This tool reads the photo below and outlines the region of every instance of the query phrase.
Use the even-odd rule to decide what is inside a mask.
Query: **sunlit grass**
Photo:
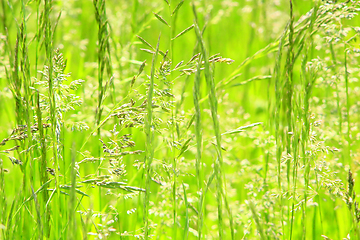
[[[358,13],[360,5],[355,1],[305,1],[301,3],[293,1],[196,1],[170,0],[148,1],[25,1],[3,1],[1,5],[0,60],[0,239],[356,239],[360,237],[360,212],[356,193],[359,188],[355,181],[359,167],[359,82]]]

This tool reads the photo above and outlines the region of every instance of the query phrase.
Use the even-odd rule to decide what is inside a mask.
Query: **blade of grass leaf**
[[[153,121],[153,108],[152,104],[154,91],[155,69],[155,65],[157,60],[158,52],[159,54],[160,34],[159,36],[154,56],[153,54],[151,70],[150,83],[148,91],[147,102],[147,107],[145,127],[146,138],[145,165],[146,178],[144,204],[145,232],[145,240],[149,239],[149,216],[148,218],[149,210],[149,200],[151,175],[151,166],[153,159],[154,152],[153,143],[153,125],[152,127]]]

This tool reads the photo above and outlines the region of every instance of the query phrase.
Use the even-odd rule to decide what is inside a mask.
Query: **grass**
[[[357,196],[360,165],[359,136],[359,50],[358,45],[360,4],[356,1],[218,1],[213,0],[191,1],[175,0],[137,1],[37,1],[1,1],[0,64],[0,222],[0,239],[360,239],[360,213]]]

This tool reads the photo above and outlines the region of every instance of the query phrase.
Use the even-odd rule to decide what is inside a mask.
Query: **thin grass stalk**
[[[293,5],[292,0],[289,0],[290,8],[289,36],[288,37],[289,44],[288,48],[286,65],[286,69],[285,96],[284,100],[286,105],[286,124],[287,126],[285,134],[286,134],[286,147],[287,155],[293,155],[295,159],[295,149],[291,149],[291,139],[294,132],[292,120],[293,105],[292,101],[294,88],[293,90],[293,68],[295,59],[294,54],[294,49],[295,45],[294,38],[294,26]],[[292,239],[292,233],[294,221],[293,217],[294,207],[294,203],[295,199],[292,199],[292,206],[287,205],[292,211],[288,213],[291,214],[290,224],[289,228],[290,240]],[[291,162],[289,159],[287,162],[287,171],[288,191],[291,187],[290,178],[291,166]],[[293,174],[295,174],[296,168],[296,163],[294,158],[294,170]],[[295,183],[293,181],[294,187],[295,189]]]
[[[264,231],[263,225],[262,224],[256,211],[254,203],[250,201],[246,201],[246,202],[250,209],[254,220],[257,228],[259,232],[261,240],[265,240],[268,239],[265,234]]]
[[[18,197],[15,197],[15,198],[11,205],[9,212],[7,216],[5,236],[6,236],[5,239],[14,239],[14,235],[13,237],[15,231],[14,226],[12,224],[13,216],[13,212],[16,204],[18,204]],[[19,215],[17,220],[21,220],[20,219],[20,213]],[[20,228],[20,226],[16,225],[15,226]],[[19,222],[21,221],[17,221]]]
[[[14,59],[10,58],[11,56],[11,50],[8,51],[9,57],[9,62],[14,62],[11,65],[13,69],[12,73],[7,75],[10,77],[10,84],[13,95],[15,99],[15,114],[17,125],[18,126],[24,125],[24,103],[22,100],[22,95],[21,90],[23,83],[22,84],[21,72],[19,72],[21,65],[21,55],[22,51],[21,50],[22,42],[21,32],[17,24],[17,34],[14,52]],[[26,194],[27,185],[26,172],[26,168],[24,165],[20,167],[22,174],[22,189],[19,194],[19,199],[23,199]],[[22,215],[19,222],[19,228],[25,234],[28,232],[26,228],[26,220],[28,216],[27,212],[23,211],[18,215]],[[19,158],[20,162],[24,163],[24,158],[27,153],[18,153]],[[22,149],[26,149],[26,143],[22,141],[17,141],[17,143]],[[13,11],[12,7],[9,2],[9,8]],[[6,31],[9,29],[5,29]],[[16,231],[16,229],[13,230]]]
[[[304,124],[301,135],[303,140],[302,145],[302,152],[303,164],[305,167],[304,181],[305,189],[308,189],[309,185],[309,179],[311,163],[308,154],[306,153],[307,147],[308,138],[310,130],[309,111],[310,111],[309,106],[309,102],[312,86],[308,74],[306,70],[307,56],[305,55],[302,61],[302,76],[304,81],[303,85],[305,94],[304,103],[304,108],[303,112],[302,117]],[[304,191],[304,200],[302,212],[302,220],[303,236],[306,237],[307,226],[306,225],[307,220],[306,216],[307,208],[307,191]]]
[[[44,0],[43,28],[44,34],[45,49],[48,65],[48,80],[47,78],[49,88],[48,89],[49,100],[50,110],[50,116],[52,135],[52,147],[54,163],[55,177],[55,192],[56,196],[53,203],[57,207],[53,209],[54,235],[52,236],[58,238],[60,234],[62,222],[59,211],[59,206],[61,206],[61,198],[59,188],[60,183],[59,180],[59,160],[58,143],[59,135],[58,122],[56,116],[56,104],[53,77],[53,32],[52,25],[50,21],[51,17],[50,15],[52,8],[52,0]],[[48,202],[51,200],[49,198]]]
[[[39,50],[41,39],[41,33],[42,27],[41,29],[42,20],[41,16],[40,9],[41,0],[37,0],[36,5],[36,20],[37,18],[36,25],[36,34],[35,54],[35,58],[34,71],[36,75],[38,72],[38,68],[39,54],[40,48]]]
[[[70,198],[68,202],[68,230],[67,239],[71,240],[73,239],[75,240],[77,235],[76,222],[75,216],[76,202],[76,194],[75,190],[76,184],[76,172],[75,168],[76,150],[76,146],[74,141],[72,145],[71,156],[70,177],[71,181],[70,192]]]
[[[201,107],[199,103],[200,95],[200,87],[201,77],[200,66],[202,60],[203,59],[199,58],[197,69],[194,80],[193,97],[195,112],[195,124],[194,129],[195,127],[196,149],[196,173],[197,187],[198,191],[201,191],[203,186],[202,185],[201,167],[202,147],[202,135],[201,128],[202,130],[201,119]],[[199,201],[199,213],[197,221],[198,223],[198,239],[200,240],[201,239],[202,231],[203,214],[203,210],[201,206],[201,197],[203,196],[200,196]]]
[[[5,170],[3,165],[3,161],[0,157],[0,206],[2,206],[0,209],[1,218],[0,216],[1,223],[6,223],[6,213],[8,209],[5,189],[5,179],[4,174]],[[3,228],[1,229],[0,238],[5,238],[6,234],[5,229]]]
[[[100,126],[101,119],[103,110],[102,106],[105,96],[106,87],[104,87],[104,82],[105,68],[107,68],[108,73],[111,73],[110,60],[109,56],[110,52],[109,46],[110,46],[108,38],[109,38],[108,29],[107,30],[108,24],[106,14],[106,0],[93,0],[93,4],[95,9],[95,14],[96,20],[98,24],[98,43],[99,45],[97,55],[98,59],[98,99],[95,117],[96,126]],[[98,139],[101,139],[101,127],[97,127],[97,133]],[[98,169],[97,174],[101,176],[101,161],[96,168]],[[102,208],[102,203],[101,198],[98,198],[99,204],[99,212]],[[101,156],[101,148],[98,143],[98,155]],[[98,187],[99,195],[100,197],[102,193],[102,189]]]
[[[285,98],[284,100],[286,105],[286,116],[287,132],[289,133],[293,131],[292,120],[292,107],[293,85],[293,75],[294,53],[294,43],[293,39],[294,31],[293,24],[294,20],[293,13],[293,7],[292,0],[289,0],[290,4],[290,11],[289,34],[289,43],[287,55],[286,67]],[[287,154],[291,154],[291,134],[286,134],[287,137],[286,142]],[[288,160],[287,169],[288,188],[290,188],[290,162]]]
[[[93,4],[95,9],[95,16],[98,23],[98,41],[99,45],[98,52],[98,80],[98,100],[95,117],[97,126],[99,125],[101,117],[101,105],[104,93],[103,81],[104,69],[104,56],[103,58],[104,52],[104,27],[103,17],[101,14],[103,14],[105,1],[103,0],[93,0]],[[98,136],[100,139],[100,128],[97,129]],[[99,151],[100,153],[100,149],[99,147]]]
[[[214,131],[215,132],[216,142],[217,157],[215,163],[215,169],[217,181],[217,192],[218,214],[219,239],[223,239],[223,231],[222,206],[222,195],[225,199],[227,198],[224,189],[226,192],[226,183],[223,184],[223,176],[222,169],[223,161],[221,145],[221,136],[219,122],[217,115],[217,102],[215,86],[214,80],[212,74],[207,52],[204,41],[202,37],[201,32],[198,26],[197,20],[195,17],[195,30],[198,41],[201,47],[202,53],[204,60],[204,68],[206,82],[208,87],[209,95],[209,101],[210,105]],[[229,211],[230,224],[231,236],[233,240],[235,238],[235,234],[233,226],[232,215],[231,211]],[[196,17],[196,10],[193,4],[193,12]]]
[[[291,209],[291,220],[290,235],[290,239],[292,239],[293,230],[294,226],[294,222],[295,216],[294,217],[295,209],[296,198],[297,184],[298,169],[299,159],[298,160],[299,153],[299,149],[298,144],[300,140],[300,137],[298,132],[296,132],[293,137],[292,145],[293,157],[294,158],[293,165],[293,180],[292,178],[293,184],[292,200]],[[300,110],[296,111],[299,112],[300,112]]]
[[[20,63],[20,67],[22,75],[22,82],[24,91],[23,102],[23,119],[25,120],[27,128],[27,133],[28,137],[25,140],[25,148],[28,149],[32,146],[32,135],[31,126],[32,124],[31,119],[33,118],[32,114],[32,110],[30,108],[30,98],[31,94],[30,89],[31,84],[30,73],[29,62],[27,50],[26,28],[25,9],[25,4],[22,0],[22,23],[20,27],[21,54]],[[33,159],[32,155],[33,151],[25,151],[23,168],[26,168],[29,159]],[[34,181],[31,177],[29,181]]]
[[[32,186],[30,186],[32,193],[33,198],[35,203],[35,207],[37,215],[36,218],[38,235],[37,234],[37,239],[42,240],[44,236],[42,235],[44,234],[43,227],[43,223],[40,210],[40,205],[36,194],[35,193],[34,189],[32,184],[29,184]],[[33,176],[29,177],[32,178]],[[31,163],[30,164],[31,166]]]
[[[349,73],[348,71],[347,56],[349,49],[345,49],[344,54],[344,69],[345,73],[344,74],[345,80],[345,84],[346,102],[346,106],[347,126],[347,136],[346,134],[347,145],[348,151],[347,149],[348,157],[348,163],[351,167],[352,162],[351,151],[351,126],[350,113],[349,111],[350,107],[349,88],[349,82],[348,77]]]
[[[17,126],[20,126],[24,124],[23,117],[23,102],[21,101],[22,97],[21,91],[22,81],[19,71],[19,64],[21,56],[21,52],[20,46],[21,48],[21,41],[20,32],[17,28],[17,34],[15,47],[14,54],[14,69],[12,74],[13,84],[12,82],[13,93],[16,103],[16,109],[15,107],[16,112],[15,117],[16,115]],[[26,195],[26,183],[27,183],[25,171],[26,167],[20,167],[22,174],[22,189],[19,194],[20,198],[24,198],[23,194]],[[21,231],[25,234],[27,233],[26,224],[25,215],[27,214],[24,210],[18,215],[21,215],[21,219],[19,228],[21,228]],[[25,145],[23,141],[19,141],[19,146],[23,149],[25,149]],[[23,158],[24,154],[19,154],[19,161],[24,162]]]
[[[19,52],[21,45],[20,31],[17,28],[17,35],[14,50],[14,54],[10,45],[9,32],[9,27],[7,24],[7,13],[12,13],[14,18],[12,6],[10,2],[8,2],[8,10],[5,6],[5,1],[1,1],[2,5],[3,14],[2,15],[3,24],[2,24],[6,38],[5,39],[5,46],[6,48],[5,53],[7,53],[10,67],[10,72],[5,65],[6,76],[8,80],[11,91],[15,100],[15,120],[18,126],[23,125],[23,105],[21,93],[21,88],[22,84],[21,79],[19,72],[19,63],[21,56]],[[8,213],[6,213],[6,199],[5,195],[4,188],[2,188],[2,201],[4,201],[3,214],[4,219],[3,223],[6,223],[6,227],[3,230],[4,239],[13,239],[16,231],[26,234],[27,230],[25,227],[25,217],[18,217],[17,220],[18,223],[15,227],[10,225],[12,224],[12,217],[14,208],[18,201],[18,199],[24,199],[24,191],[22,190],[16,195]],[[5,186],[4,179],[4,170],[1,166],[2,173],[1,171],[1,180],[3,184],[1,186]],[[21,162],[23,162],[23,154],[18,153],[18,155]],[[27,181],[25,181],[25,174],[23,174],[23,190]],[[16,143],[21,146],[22,149],[24,149],[24,145],[21,141]],[[25,215],[26,214],[23,210],[19,216]],[[21,167],[22,173],[24,169]]]
[[[102,110],[101,104],[103,99],[104,91],[103,83],[104,67],[104,61],[103,57],[104,53],[103,29],[103,24],[104,26],[103,20],[101,15],[103,11],[105,0],[93,0],[93,4],[95,9],[95,15],[98,25],[98,45],[99,43],[98,52],[98,70],[97,68],[98,74],[98,99],[96,111],[95,116],[95,121],[97,126],[99,126],[101,118]],[[102,204],[101,197],[102,189],[98,187],[98,197],[99,195],[98,202],[99,200],[98,206],[100,212],[102,208]],[[101,173],[101,162],[99,162],[97,168],[97,173],[100,177]],[[98,139],[101,139],[101,127],[97,128],[97,133]],[[101,148],[98,144],[98,155],[101,156]],[[99,221],[102,222],[102,220]]]
[[[40,95],[38,91],[36,94],[36,108],[35,106],[36,111],[38,128],[39,128],[40,142],[41,153],[39,172],[40,176],[40,185],[42,185],[46,183],[49,179],[48,180],[47,167],[47,154],[45,137],[42,119],[42,113],[40,107]],[[49,223],[50,217],[50,207],[45,208],[47,202],[49,198],[48,191],[43,191],[42,194],[42,204],[44,215],[44,220],[45,224],[44,229],[45,232],[47,237],[49,237],[50,231],[50,227]]]
[[[177,183],[176,185],[177,177],[177,165],[174,145],[175,141],[175,136],[176,130],[175,132],[176,116],[176,111],[173,107],[171,110],[171,136],[172,140],[171,149],[173,164],[173,189],[172,193],[173,203],[173,239],[176,239],[177,233],[177,225],[176,221],[177,215],[177,201],[176,197],[177,193]],[[171,62],[175,61],[174,60],[173,55],[174,42],[172,39],[175,34],[176,28],[175,26],[176,22],[176,18],[177,14],[173,15],[171,10],[172,2],[173,1],[169,0],[168,11],[169,9],[170,18],[169,39],[169,57]],[[171,71],[168,76],[169,80],[167,81],[172,82],[172,78]],[[165,62],[165,58],[164,56],[164,60]]]
[[[316,196],[316,200],[314,199],[318,204],[320,206],[317,208],[320,216],[320,226],[321,234],[323,231],[323,220],[322,215],[323,217],[322,210],[322,202],[320,198],[320,194],[317,194]],[[311,237],[315,237],[316,240],[317,233],[318,234],[316,230],[318,228],[316,227],[317,219],[316,215],[317,211],[315,209],[313,217],[313,223],[312,227],[313,231],[313,236]],[[319,192],[320,192],[321,187],[320,184],[320,177],[318,173],[316,172],[315,171],[315,176],[317,187],[316,191]],[[313,160],[315,159],[310,159]]]
[[[184,183],[182,185],[184,193],[184,201],[186,209],[185,208],[186,213],[185,218],[185,225],[184,229],[183,240],[189,239],[188,238],[189,228],[190,222],[189,220],[188,205],[189,204],[187,198],[186,189]]]
[[[181,96],[180,100],[176,106],[176,112],[178,113],[180,110],[180,108],[183,103],[185,99],[185,96],[186,88],[189,84],[188,82],[190,78],[190,75],[187,75],[183,85],[182,91],[180,95]],[[199,44],[197,41],[193,49],[192,56],[193,56],[200,51],[197,49],[199,48]],[[208,23],[209,22],[205,22],[205,24],[202,29],[201,34],[203,35],[204,32]],[[200,105],[200,100],[199,103]],[[201,94],[200,95],[201,97]]]
[[[114,88],[112,80],[111,81],[112,72],[110,52],[110,47],[108,27],[109,23],[108,24],[106,13],[106,0],[93,0],[93,4],[95,9],[95,15],[98,25],[98,41],[99,45],[98,54],[98,105],[96,111],[96,115],[95,117],[97,126],[99,126],[101,120],[102,112],[103,111],[102,106],[104,99],[105,95],[106,87],[104,87],[104,80],[105,70],[110,78],[110,85]],[[99,138],[100,136],[100,128],[97,128]],[[113,96],[113,102],[115,97]],[[113,88],[113,94],[114,90]]]
[[[42,112],[40,106],[40,95],[37,90],[35,97],[35,113],[37,117],[37,122],[39,131],[40,139],[40,156],[41,154],[39,170],[40,185],[42,185],[48,181],[47,168],[47,149],[42,119]],[[40,48],[39,50],[41,40],[42,32],[41,34],[42,28],[41,29],[42,20],[40,12],[40,8],[41,0],[36,0],[36,32],[35,53],[35,57],[34,72],[37,77],[38,69],[39,54]],[[50,216],[51,210],[50,206],[46,207],[46,203],[49,197],[48,191],[42,191],[41,205],[44,215],[43,220],[44,218],[44,229],[45,235],[48,239],[50,236]]]
[[[271,76],[271,77],[268,82],[267,97],[268,104],[267,109],[267,119],[269,119],[269,121],[267,123],[267,127],[270,131],[272,130],[274,125],[275,113],[273,101],[272,99],[277,96],[275,96],[273,95],[274,89],[273,91],[274,83],[274,76],[269,71],[269,76]],[[265,164],[264,185],[265,186],[267,186],[267,182],[269,166],[270,151],[265,150],[264,153],[265,158],[266,156]],[[276,106],[276,101],[275,103],[275,108]]]
[[[301,70],[303,81],[303,91],[305,92],[304,103],[304,108],[301,115],[304,123],[301,133],[302,143],[302,150],[301,154],[303,159],[303,164],[305,167],[304,177],[304,181],[305,189],[309,189],[309,185],[311,165],[311,157],[307,153],[308,144],[309,140],[310,128],[310,99],[312,92],[313,87],[316,80],[316,74],[312,71],[308,72],[306,67],[308,56],[309,55],[305,54],[302,60]],[[319,3],[316,1],[314,4],[311,23],[309,29],[306,43],[308,47],[305,48],[306,53],[310,52],[310,58],[313,59],[313,53],[314,43],[311,34],[313,31],[315,21],[318,13],[319,7]],[[307,191],[304,191],[304,201],[302,209],[302,219],[303,239],[306,239],[307,229],[307,206],[308,196]]]
[[[206,52],[202,37],[201,37],[199,28],[195,22],[195,30],[202,49],[202,54],[204,58],[205,66],[205,77],[208,88],[210,92],[209,95],[209,100],[211,111],[214,126],[213,126],[215,133],[217,146],[216,144],[217,157],[214,164],[215,166],[215,170],[217,182],[217,192],[218,214],[218,236],[220,240],[223,239],[223,234],[224,234],[222,214],[223,209],[222,204],[222,178],[221,173],[222,175],[221,168],[222,157],[221,150],[221,138],[220,134],[217,134],[219,128],[217,116],[215,115],[217,111],[217,105],[216,98],[214,90],[212,87],[213,80],[210,71],[210,64],[209,64],[207,52]]]
[[[201,239],[201,235],[203,227],[204,219],[203,214],[204,216],[204,209],[203,209],[205,205],[205,197],[208,190],[214,178],[215,178],[216,172],[214,171],[210,176],[206,184],[204,185],[203,186],[200,197],[199,204],[199,209],[198,213],[199,223],[200,224],[198,228],[199,229],[198,234],[198,239]],[[201,229],[201,233],[200,231]]]
[[[22,0],[21,3],[21,10],[22,22],[19,28],[19,32],[21,45],[20,67],[22,75],[22,81],[24,96],[22,97],[23,101],[23,111],[22,116],[26,124],[27,128],[27,137],[24,141],[24,147],[23,160],[23,165],[21,166],[23,174],[23,189],[23,193],[26,194],[28,193],[28,184],[33,190],[34,182],[34,177],[36,176],[35,169],[36,162],[34,160],[33,151],[31,148],[33,144],[31,126],[33,125],[32,121],[33,117],[33,111],[30,106],[31,102],[31,93],[30,88],[31,84],[30,69],[30,64],[28,56],[27,39],[26,17],[25,2]],[[43,235],[43,225],[41,220],[41,216],[39,202],[35,198],[35,207],[37,215],[37,226],[39,230],[38,234],[39,240]],[[24,218],[24,225],[29,229],[29,224],[26,218]],[[30,207],[30,211],[32,210]]]
[[[145,153],[145,170],[146,176],[144,204],[144,210],[145,234],[145,240],[149,239],[149,203],[150,193],[151,171],[151,166],[153,159],[154,154],[153,141],[154,136],[153,135],[153,116],[152,103],[154,91],[155,69],[155,65],[157,60],[158,52],[159,54],[160,34],[157,42],[156,51],[152,59],[151,71],[150,82],[148,91],[147,102],[146,118],[145,125],[146,142]]]
[[[22,117],[21,115],[22,111],[21,92],[21,84],[22,86],[21,80],[19,76],[19,45],[20,37],[18,32],[15,45],[14,56],[13,72],[11,78],[13,80],[12,85],[14,97],[15,97],[16,105],[15,107],[17,124],[18,126],[22,125]],[[12,60],[13,59],[9,60],[12,61]]]
[[[312,234],[312,238],[315,239],[316,239],[317,234],[316,229],[316,220],[317,216],[316,215],[317,211],[315,210],[313,215],[312,228],[313,229]]]
[[[282,135],[281,116],[281,93],[282,95],[281,88],[281,67],[282,53],[284,45],[283,44],[286,36],[287,28],[286,28],[283,33],[278,46],[278,51],[275,64],[274,73],[275,95],[274,117],[275,133],[276,154],[277,170],[277,175],[279,195],[279,206],[281,215],[280,219],[284,219],[283,199],[282,188],[281,181],[282,183],[281,172],[281,164],[282,144],[281,139]],[[281,224],[283,233],[283,239],[285,239],[285,232],[284,221],[281,220]]]

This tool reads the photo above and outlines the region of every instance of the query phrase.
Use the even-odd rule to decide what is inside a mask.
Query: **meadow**
[[[360,169],[360,70],[359,66],[360,2],[352,0],[185,0],[66,0],[0,0],[0,239],[200,239],[248,239],[317,240],[360,239],[359,173]]]

